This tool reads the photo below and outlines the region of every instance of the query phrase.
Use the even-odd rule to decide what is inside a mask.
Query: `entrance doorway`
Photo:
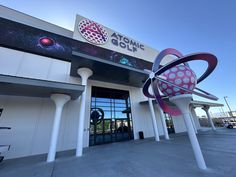
[[[89,144],[90,146],[102,144],[129,140],[133,139],[133,132],[132,119],[129,92],[127,91],[97,87],[92,87],[91,111],[90,118],[90,135]]]
[[[171,116],[169,114],[165,113],[165,119],[167,127],[167,129],[169,134],[174,133],[175,133],[174,125],[173,120]]]

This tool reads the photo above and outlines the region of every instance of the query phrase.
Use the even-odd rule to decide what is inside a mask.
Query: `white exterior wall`
[[[175,131],[176,133],[185,132],[187,131],[184,120],[182,116],[172,116],[174,124]],[[195,111],[196,110],[192,109],[190,110],[195,124],[197,129],[201,129],[201,127]]]
[[[152,124],[151,114],[148,103],[144,105],[140,105],[139,102],[140,102],[147,99],[142,93],[142,89],[140,88],[132,88],[131,93],[130,91],[131,104],[131,108],[134,127],[134,138],[136,139],[140,138],[138,136],[138,132],[141,131],[145,132],[144,133],[144,136],[145,138],[154,136],[154,132]],[[154,105],[155,114],[157,119],[157,122],[159,135],[163,135],[163,130],[161,124],[160,114],[157,108],[156,109]]]
[[[55,109],[54,103],[48,98],[9,96],[0,96],[0,107],[4,109],[1,117],[0,118],[0,126],[8,126],[13,128],[10,130],[2,130],[0,133],[0,144],[11,144],[11,150],[6,154],[6,158],[21,157],[30,155],[46,153],[48,152],[54,113]],[[80,84],[80,79],[69,76],[70,70],[70,64],[71,63],[41,56],[5,48],[0,47],[0,74],[30,78],[41,79],[46,80],[63,82],[67,83]],[[79,109],[79,100],[71,101],[65,105],[62,116],[61,125],[57,149],[58,151],[75,148],[77,132]]]
[[[0,96],[0,105],[4,110],[0,119],[0,126],[8,126],[12,128],[11,130],[1,130],[0,135],[0,144],[10,144],[11,146],[10,151],[5,154],[7,158],[13,158],[32,155],[46,153],[48,152],[51,133],[53,122],[55,107],[53,103],[50,99],[31,97],[4,96],[3,96]],[[74,149],[76,144],[76,140],[78,120],[78,106],[73,102],[71,102],[66,104],[63,111],[60,130],[57,149],[59,151],[70,149]]]
[[[195,123],[197,129],[201,129],[201,126],[198,118],[196,114],[195,109],[192,108],[191,111],[193,119]]]
[[[11,144],[11,148],[9,152],[6,153],[6,158],[12,158],[45,153],[48,152],[55,107],[52,101],[48,98],[25,97],[15,96],[0,96],[0,108],[4,108],[3,113],[0,119],[0,126],[8,126],[13,128],[10,130],[1,130],[0,135],[0,144]],[[40,79],[54,81],[58,81],[67,83],[80,84],[81,82],[79,78],[72,77],[69,75],[70,71],[70,63],[50,58],[14,50],[0,47],[0,74],[23,77]],[[84,147],[89,147],[89,132],[91,93],[92,86],[104,87],[116,89],[126,90],[130,92],[131,108],[134,134],[134,138],[138,140],[138,132],[143,130],[145,138],[154,136],[150,112],[149,109],[148,104],[140,105],[139,101],[147,100],[143,94],[141,88],[133,87],[97,81],[89,80],[87,88],[86,110],[85,121]],[[72,101],[66,104],[63,111],[59,136],[57,150],[61,151],[75,148],[76,146],[79,111],[79,98],[78,100]],[[185,132],[186,130],[183,118],[180,116],[173,118],[174,125],[176,133]],[[155,105],[154,105],[157,121],[159,134],[163,136],[163,130],[161,125],[160,114]],[[194,120],[198,129],[200,129],[200,125],[194,110],[192,110]]]
[[[1,130],[0,135],[0,144],[11,144],[11,150],[5,154],[7,158],[13,158],[45,153],[48,153],[55,107],[52,101],[48,98],[44,98],[12,96],[0,96],[0,108],[4,108],[0,121],[0,126],[8,126],[13,128],[10,130]],[[22,77],[77,84],[81,83],[80,78],[70,77],[70,62],[63,61],[28,53],[0,47],[0,74]],[[121,85],[89,80],[87,89],[85,122],[84,147],[89,146],[89,133],[91,90],[92,86],[97,86],[125,90],[129,91],[131,102],[131,109],[133,124],[134,138],[138,140],[138,132],[143,130],[145,138],[154,136],[150,112],[148,105],[139,105],[140,101],[146,100],[142,93],[141,88],[130,87]],[[63,109],[61,124],[58,141],[57,151],[72,149],[76,147],[79,112],[79,99],[77,100],[68,102]],[[41,20],[5,7],[0,6],[0,17],[6,18],[15,21],[31,26],[58,34],[68,37],[74,36],[75,39],[79,39],[77,35],[78,31],[74,34],[70,31]],[[145,54],[133,54],[123,50],[118,51],[152,62],[159,52],[145,45]],[[174,124],[176,133],[186,131],[184,124],[183,118],[181,117],[173,117]],[[160,114],[154,106],[157,119],[159,134],[163,136],[163,131],[161,125]],[[163,61],[162,65],[173,58],[167,56]],[[196,115],[194,117],[197,127],[200,128]],[[87,42],[82,37],[82,41]]]
[[[174,125],[175,132],[177,133],[186,132],[186,128],[183,117],[181,115],[179,116],[172,116],[173,121]]]
[[[55,108],[53,102],[48,98],[25,97],[15,96],[0,96],[0,107],[4,109],[1,117],[0,118],[0,126],[8,126],[13,128],[10,130],[2,130],[0,133],[0,144],[11,144],[11,150],[5,154],[7,158],[12,158],[38,154],[47,153],[49,148],[49,144],[53,120],[53,116]],[[80,78],[70,77],[70,63],[50,58],[14,50],[0,47],[0,74],[39,79],[69,83],[80,84]],[[143,130],[145,138],[154,136],[150,112],[148,105],[140,105],[139,102],[146,99],[142,93],[141,88],[132,87],[104,82],[89,80],[87,90],[86,109],[84,143],[84,147],[89,147],[89,133],[91,90],[92,86],[97,86],[125,90],[129,91],[130,95],[134,135],[134,139],[138,139],[138,132]],[[58,141],[57,151],[61,151],[75,148],[76,146],[79,109],[79,100],[71,101],[65,105],[62,116],[60,131]],[[181,116],[173,118],[176,133],[186,131],[183,119]],[[163,130],[161,126],[160,113],[159,115],[158,109],[155,109],[157,120],[159,134],[163,136]],[[199,129],[200,127],[195,114],[194,118]]]
[[[0,144],[11,144],[11,150],[5,154],[7,158],[13,158],[45,153],[48,152],[55,107],[52,101],[48,98],[12,96],[0,96],[0,107],[4,109],[1,117],[0,118],[0,126],[8,126],[12,128],[11,130],[2,130],[0,133]],[[80,78],[70,77],[70,63],[50,58],[0,47],[0,74],[23,77],[32,78],[69,83],[80,84]],[[145,137],[150,137],[154,136],[150,114],[148,105],[140,105],[139,102],[145,100],[145,98],[142,93],[141,88],[138,88],[121,85],[89,80],[86,104],[86,112],[84,142],[84,147],[89,146],[89,133],[91,90],[92,86],[97,86],[117,89],[126,90],[130,92],[132,114],[134,133],[134,138],[137,139],[139,131],[143,131]],[[77,139],[77,133],[79,110],[79,100],[71,101],[66,104],[63,111],[59,136],[58,141],[57,151],[67,150],[75,148]],[[161,136],[163,134],[159,117],[159,114],[156,110],[159,132]]]

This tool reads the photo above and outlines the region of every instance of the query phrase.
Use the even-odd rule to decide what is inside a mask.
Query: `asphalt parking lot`
[[[235,169],[236,163],[236,129],[224,129],[219,129],[215,132],[209,131],[200,132],[197,136],[208,168],[207,170],[200,170],[196,164],[189,140],[186,134],[179,134],[171,135],[171,140],[161,140],[160,142],[156,142],[151,138],[143,140],[130,141],[103,145],[86,148],[82,157],[76,159],[74,150],[58,153],[56,162],[46,163],[46,155],[42,155],[16,159],[6,160],[0,164],[0,176],[3,177],[83,177],[154,177],[175,177],[173,176],[182,177],[235,177],[236,175]]]

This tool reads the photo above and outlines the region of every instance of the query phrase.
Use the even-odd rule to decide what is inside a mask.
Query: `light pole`
[[[226,99],[227,98],[229,97],[225,96],[224,95],[224,99],[227,105],[230,112],[230,116],[234,117],[232,113],[232,111]]]
[[[221,109],[224,117],[225,115],[226,117],[226,114],[222,106],[220,107]]]

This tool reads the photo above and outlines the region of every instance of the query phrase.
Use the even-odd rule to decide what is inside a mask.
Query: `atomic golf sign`
[[[132,52],[144,51],[145,49],[144,45],[138,42],[123,35],[105,27],[91,20],[87,19],[82,19],[78,24],[78,30],[81,36],[86,40],[91,43],[96,45],[111,46],[117,47],[124,50],[134,53]]]

